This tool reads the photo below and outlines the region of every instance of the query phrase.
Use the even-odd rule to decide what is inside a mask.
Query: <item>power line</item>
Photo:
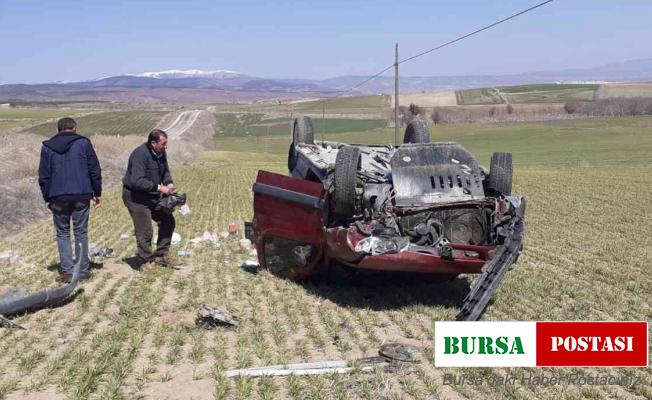
[[[401,64],[445,47],[460,41],[508,21],[522,15],[534,10],[553,1],[554,0],[547,0],[536,5],[488,25],[469,33],[442,44],[435,47],[399,61],[398,64]],[[333,97],[337,97],[342,94],[347,93],[353,90],[378,77],[395,66],[392,64],[381,71],[367,78],[353,86],[347,89],[334,92],[338,93]]]
[[[407,58],[398,62],[401,64],[437,50],[462,40],[498,25],[534,10],[544,5],[553,1],[554,0],[548,0],[534,6],[498,21],[479,29],[433,48],[422,52],[415,55]]]
[[[417,58],[458,42],[508,21],[530,12],[553,1],[554,0],[546,0],[536,5],[516,13],[469,33],[427,50],[402,60],[398,61],[375,74],[363,80],[351,87],[347,89],[336,91],[334,95],[328,99],[322,100],[323,106],[323,113],[325,116],[325,105],[328,100],[339,97],[354,90],[359,87],[376,78],[394,67]]]
[[[394,63],[381,71],[366,79],[358,83],[350,88],[336,92],[337,94],[333,97],[337,97],[342,94],[349,92],[355,89],[376,78],[394,67]]]

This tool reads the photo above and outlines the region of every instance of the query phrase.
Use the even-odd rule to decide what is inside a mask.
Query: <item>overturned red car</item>
[[[431,142],[427,124],[419,119],[413,120],[406,128],[403,144],[399,146],[353,145],[329,141],[315,141],[311,118],[303,117],[294,120],[288,158],[289,176],[260,170],[254,185],[254,220],[245,224],[246,235],[256,246],[260,265],[283,277],[303,279],[323,274],[333,267],[437,275],[450,279],[460,274],[477,274],[457,319],[479,320],[493,293],[521,251],[525,229],[524,220],[525,198],[512,195],[512,157],[510,153],[493,153],[489,170],[478,164],[472,155],[458,144],[450,142]]]

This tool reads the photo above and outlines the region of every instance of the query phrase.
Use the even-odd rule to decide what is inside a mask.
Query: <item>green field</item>
[[[596,84],[558,84],[550,83],[548,84],[536,84],[500,87],[498,88],[501,92],[509,94],[530,92],[547,91],[567,90],[571,89],[578,90],[597,90],[600,85]]]
[[[287,118],[281,118],[263,119],[263,114],[255,113],[250,114],[220,114],[216,115],[217,123],[216,127],[219,136],[245,138],[249,136],[262,136],[283,135],[288,136],[291,129],[291,119]],[[349,132],[362,132],[384,127],[387,123],[383,120],[377,119],[348,119],[342,118],[334,119],[328,118],[324,119],[320,118],[313,118],[313,122],[316,134],[326,133],[327,134]]]
[[[558,103],[562,103],[570,101],[589,101],[594,100],[595,94],[600,85],[594,84],[551,84],[537,84],[478,89],[458,90],[456,94],[458,105],[481,105],[502,104],[506,102],[517,104]]]
[[[640,166],[652,163],[652,117],[645,116],[629,118],[593,118],[520,123],[466,124],[454,124],[430,126],[432,141],[457,141],[478,156],[487,165],[492,152],[501,151],[510,151],[514,153],[514,161],[516,165],[548,165],[552,164],[569,165],[618,164]],[[286,154],[289,144],[289,136],[280,137],[262,138],[255,141],[233,138],[217,138],[216,143],[217,148],[225,151],[248,152],[262,152]],[[385,128],[368,132],[333,134],[324,135],[324,139],[349,143],[372,144],[391,144],[394,139],[394,128]]]
[[[356,114],[373,116],[384,115],[385,111],[391,107],[391,96],[385,95],[377,95],[375,96],[365,96],[339,97],[327,99],[309,99],[305,101],[272,101],[253,104],[216,104],[215,107],[218,113],[225,112],[234,113],[252,113],[283,114],[290,115],[291,113],[298,114],[308,114],[321,116],[324,111],[327,117],[334,115],[339,115]]]
[[[51,108],[11,108],[9,109],[0,109],[0,133],[5,133],[10,131],[14,131],[43,123],[52,120],[56,125],[56,119],[67,116],[71,116],[75,117],[90,112],[87,110],[63,109]]]
[[[108,259],[70,304],[15,318],[27,331],[0,329],[0,399],[22,395],[43,398],[100,399],[180,397],[206,399],[461,399],[652,399],[652,370],[646,368],[546,368],[515,370],[549,376],[572,373],[585,377],[599,373],[643,379],[638,386],[507,385],[503,386],[443,385],[443,373],[480,373],[488,377],[506,373],[508,369],[436,369],[433,365],[433,321],[453,319],[471,278],[466,276],[446,284],[396,282],[380,286],[360,287],[322,283],[298,283],[277,278],[264,270],[254,276],[239,268],[240,263],[252,256],[238,249],[237,238],[227,238],[219,249],[207,245],[192,249],[187,268],[136,273],[121,260],[135,251],[134,239],[120,240],[120,234],[132,232],[131,222],[117,190],[106,192],[104,207],[92,211],[90,241],[101,247],[113,247],[119,257]],[[652,181],[652,117],[580,119],[550,122],[444,126],[434,130],[433,139],[460,141],[486,164],[492,151],[513,151],[516,162],[514,192],[528,197],[525,250],[494,296],[483,320],[652,320],[651,283],[649,267],[652,245],[652,217],[648,203]],[[177,218],[177,229],[183,240],[173,250],[185,249],[189,239],[211,228],[224,232],[227,224],[251,219],[251,186],[259,168],[286,173],[287,137],[262,140],[218,139],[218,151],[204,153],[193,165],[172,168],[175,184],[189,195],[190,215]],[[415,346],[418,362],[392,371],[332,375],[228,379],[223,374],[226,369],[298,362],[350,359],[376,355],[379,344],[392,340]],[[58,260],[52,224],[48,221],[0,243],[0,252],[9,249],[20,252],[24,266],[2,269],[0,285],[35,289],[52,285],[57,272],[46,268]],[[216,305],[240,317],[238,328],[197,329],[193,323],[196,308],[202,303]],[[371,132],[331,134],[330,139],[357,142],[389,142],[393,131],[388,129]]]
[[[459,90],[455,91],[458,105],[484,105],[503,104],[505,103],[503,99],[493,88],[485,88],[481,89],[477,89]]]
[[[76,118],[78,132],[86,136],[99,135],[115,135],[144,134],[150,132],[167,112],[157,111],[110,111],[91,114]],[[56,133],[56,121],[41,124],[25,129],[26,132],[32,133],[45,136],[49,136]]]

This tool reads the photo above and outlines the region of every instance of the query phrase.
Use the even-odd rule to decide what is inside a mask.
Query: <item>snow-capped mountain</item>
[[[246,75],[239,72],[227,70],[200,70],[196,69],[182,70],[173,69],[171,70],[167,70],[155,72],[148,72],[132,75],[135,76],[162,79],[171,79],[194,78],[225,79],[245,77]]]
[[[188,102],[233,101],[296,96],[326,96],[345,90],[351,94],[393,93],[394,81],[391,75],[379,77],[369,82],[367,76],[341,76],[322,80],[302,79],[273,79],[257,77],[229,70],[170,69],[170,70],[111,76],[86,81],[33,84],[10,84],[0,85],[0,102],[16,100],[80,100],[164,102],[179,103]],[[652,59],[638,59],[590,68],[527,72],[518,74],[494,75],[400,77],[400,89],[403,93],[410,92],[505,86],[533,83],[596,81],[652,81]],[[358,84],[363,80],[368,80],[362,87]],[[355,91],[348,91],[355,86]]]

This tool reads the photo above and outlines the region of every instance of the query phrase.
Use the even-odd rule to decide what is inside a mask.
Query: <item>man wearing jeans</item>
[[[90,262],[88,254],[88,224],[90,200],[93,199],[97,208],[101,203],[102,181],[100,164],[94,149],[89,139],[76,133],[76,122],[71,118],[63,118],[58,121],[58,133],[50,139],[43,142],[39,167],[39,183],[44,200],[53,214],[60,259],[60,268],[59,281],[68,282],[72,279],[73,259],[70,234],[72,220],[75,243],[75,258],[81,262],[81,272],[80,279],[84,280],[90,278]]]

